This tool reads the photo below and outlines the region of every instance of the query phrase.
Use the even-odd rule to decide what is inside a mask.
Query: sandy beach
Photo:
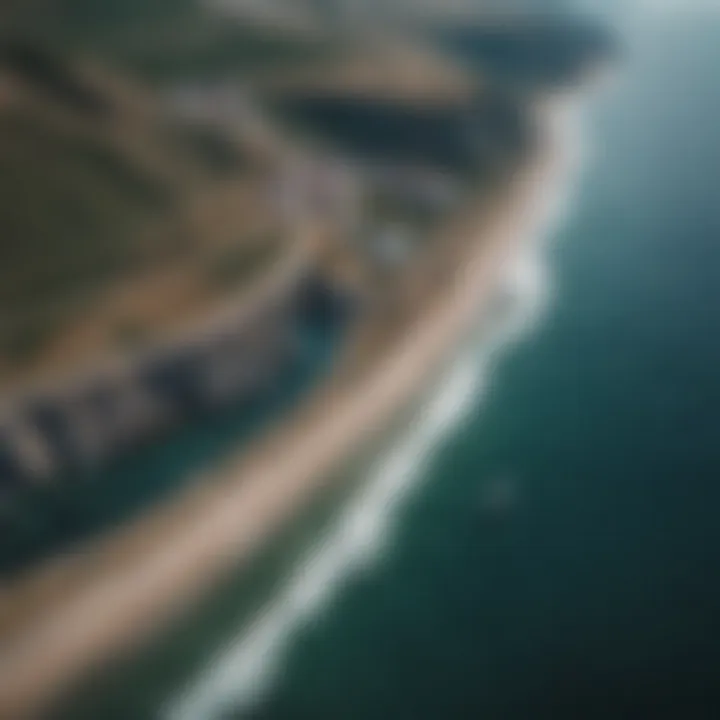
[[[415,319],[370,361],[348,373],[341,368],[286,422],[242,456],[218,471],[219,475],[172,502],[169,506],[101,541],[84,555],[64,559],[61,564],[42,570],[45,579],[32,578],[0,593],[0,630],[5,636],[0,645],[0,716],[16,718],[37,717],[92,666],[131,647],[187,607],[229,570],[251,557],[267,539],[321,491],[332,471],[383,427],[398,410],[411,401],[430,375],[444,362],[466,330],[487,307],[506,268],[537,230],[548,202],[548,190],[557,185],[565,171],[562,151],[549,127],[524,171],[516,175],[491,213],[470,213],[452,228],[453,281],[432,294]],[[37,596],[42,585],[63,587],[50,600],[24,603],[23,599]],[[552,119],[556,111],[550,106],[546,115]]]

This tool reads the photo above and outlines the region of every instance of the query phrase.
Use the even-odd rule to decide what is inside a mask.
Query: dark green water
[[[720,15],[672,13],[647,17],[628,27],[628,56],[620,83],[593,113],[591,136],[597,151],[572,219],[550,256],[557,300],[540,332],[514,353],[495,376],[488,401],[427,468],[430,478],[406,501],[397,538],[384,561],[345,588],[333,604],[292,642],[286,669],[267,701],[251,716],[271,720],[286,718],[601,718],[720,717],[720,334],[720,132]],[[482,499],[498,475],[512,477],[513,499],[490,512]]]
[[[570,220],[547,255],[556,299],[542,326],[502,363],[471,417],[446,440],[440,452],[424,457],[422,479],[404,497],[395,533],[380,560],[350,577],[311,621],[281,633],[281,671],[265,700],[244,714],[231,701],[224,715],[213,699],[228,700],[227,686],[194,706],[181,702],[183,689],[202,692],[212,660],[238,634],[241,620],[259,597],[245,580],[231,581],[202,613],[120,678],[85,717],[140,718],[157,716],[163,700],[180,701],[174,720],[247,716],[259,720],[433,720],[443,718],[720,718],[720,524],[717,519],[720,502],[720,244],[720,137],[716,126],[720,111],[720,17],[660,13],[627,25],[628,56],[617,86],[592,109],[588,130],[595,152]],[[275,557],[259,575],[291,575],[286,565]]]

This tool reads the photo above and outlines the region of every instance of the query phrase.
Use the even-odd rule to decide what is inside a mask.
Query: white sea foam
[[[482,330],[480,339],[461,353],[417,416],[392,449],[372,469],[364,487],[302,561],[263,611],[208,663],[194,683],[165,707],[167,720],[209,720],[222,717],[225,712],[243,713],[264,698],[283,669],[290,644],[310,620],[319,616],[351,576],[381,560],[392,538],[403,503],[425,477],[429,462],[449,432],[456,430],[471,411],[479,406],[486,394],[487,382],[499,358],[535,325],[550,296],[540,236],[549,236],[568,206],[567,193],[545,198],[533,220],[534,237],[506,278],[504,311]],[[575,128],[567,125],[568,115],[562,129],[569,143],[564,146],[572,163],[561,171],[565,191],[570,189],[569,179],[578,166],[579,153]]]
[[[543,297],[539,269],[532,264],[534,258],[524,258],[515,287],[518,301],[512,314],[493,336],[492,341],[485,340],[480,347],[466,350],[395,446],[374,468],[367,484],[297,568],[284,587],[249,628],[243,632],[210,663],[207,670],[190,689],[172,702],[167,715],[173,720],[201,720],[220,717],[229,707],[239,712],[261,699],[281,670],[287,648],[295,634],[313,617],[319,614],[354,573],[381,558],[391,538],[402,502],[423,478],[430,459],[448,432],[455,429],[483,397],[490,368],[510,342],[520,337],[537,314],[538,300]]]

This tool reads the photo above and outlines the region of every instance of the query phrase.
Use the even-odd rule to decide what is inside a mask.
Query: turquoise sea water
[[[720,205],[717,201],[720,182],[720,85],[720,16],[671,14],[641,17],[626,26],[628,54],[615,87],[593,106],[586,130],[594,151],[568,221],[545,255],[554,301],[539,326],[493,371],[485,388],[465,360],[439,398],[463,395],[469,417],[446,430],[440,450],[424,447],[439,439],[426,425],[411,429],[368,476],[369,489],[394,486],[395,495],[369,494],[376,502],[353,502],[336,523],[356,533],[332,533],[299,571],[284,570],[255,627],[241,627],[242,606],[249,605],[247,583],[230,584],[211,608],[115,687],[87,717],[254,718],[261,720],[433,720],[441,718],[708,718],[720,716],[720,524],[717,519],[720,502]],[[382,507],[395,507],[394,531],[378,555],[361,552],[388,524]],[[268,681],[254,704],[242,704],[256,679]],[[455,411],[436,401],[430,416],[439,422]],[[327,578],[346,577],[328,594]]]

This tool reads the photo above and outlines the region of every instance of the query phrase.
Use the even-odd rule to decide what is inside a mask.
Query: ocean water
[[[718,321],[720,310],[720,134],[716,125],[720,112],[720,16],[703,13],[660,12],[626,18],[627,56],[616,84],[589,112],[586,129],[593,151],[567,222],[542,255],[553,302],[530,335],[490,366],[483,343],[464,355],[421,419],[380,462],[340,523],[280,587],[254,625],[238,629],[164,705],[163,716],[181,719],[239,717],[279,719],[647,717],[720,717],[720,341]]]
[[[222,589],[223,600],[184,627],[137,672],[128,674],[83,717],[160,717],[175,720],[246,717],[256,720],[434,720],[438,718],[720,718],[720,347],[720,134],[716,126],[720,111],[720,17],[707,13],[653,12],[625,17],[627,55],[615,82],[586,112],[584,131],[591,151],[562,225],[517,269],[517,323],[500,326],[501,334],[484,332],[462,350],[416,418],[371,465],[360,488],[284,568],[256,610],[232,610],[251,605],[244,582]]]

